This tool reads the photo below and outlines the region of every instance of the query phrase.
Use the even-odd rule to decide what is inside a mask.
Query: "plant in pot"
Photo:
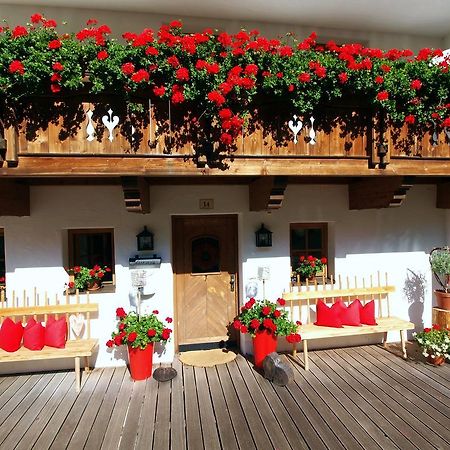
[[[437,306],[442,309],[450,310],[450,248],[446,246],[447,247],[442,247],[434,248],[430,253],[429,259],[432,271],[438,283],[442,288],[434,291],[436,296]]]
[[[69,294],[73,294],[78,289],[79,291],[92,290],[97,290],[101,288],[103,279],[106,273],[111,271],[110,267],[95,265],[91,268],[83,266],[78,266],[68,269],[69,279],[69,283],[66,284],[66,290]]]
[[[117,308],[116,313],[118,320],[117,327],[106,344],[109,348],[116,346],[127,345],[131,377],[135,380],[143,380],[150,377],[152,373],[153,349],[155,342],[167,342],[170,338],[172,330],[164,325],[164,323],[157,318],[158,311],[156,310],[149,314],[139,314],[133,311],[126,313],[123,308]],[[164,321],[169,324],[172,323],[172,319],[168,316]]]
[[[446,358],[450,360],[450,334],[449,330],[444,328],[437,324],[433,324],[431,328],[426,328],[421,332],[413,334],[414,338],[418,343],[422,349],[422,354],[427,358],[429,362],[435,365],[440,365],[444,364]]]
[[[327,258],[323,257],[319,258],[309,255],[308,257],[300,256],[296,265],[295,272],[299,275],[301,280],[312,279],[318,274],[323,272],[326,264],[327,264]]]
[[[277,309],[277,304],[268,300],[258,301],[252,298],[241,307],[241,312],[234,320],[233,327],[243,333],[247,333],[251,335],[253,339],[254,357],[255,368],[261,368],[265,357],[269,354],[277,350],[277,336],[286,336],[287,342],[292,343],[299,342],[301,339],[300,335],[296,333],[299,323],[295,323],[288,318],[288,311]],[[277,301],[280,306],[285,306],[285,300],[280,298]]]

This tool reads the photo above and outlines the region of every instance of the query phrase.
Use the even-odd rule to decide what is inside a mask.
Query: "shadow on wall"
[[[409,319],[415,326],[414,330],[408,331],[408,340],[412,339],[412,333],[422,331],[424,326],[423,320],[426,280],[425,276],[421,273],[416,273],[410,269],[407,269],[407,275],[403,291],[410,305],[408,311]]]

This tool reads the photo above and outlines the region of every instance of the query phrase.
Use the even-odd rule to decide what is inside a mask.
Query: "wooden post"
[[[443,328],[450,328],[450,310],[441,309],[433,306],[432,311],[432,320],[433,324],[437,324],[441,326]]]

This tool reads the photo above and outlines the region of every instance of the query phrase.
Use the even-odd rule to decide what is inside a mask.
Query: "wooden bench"
[[[302,290],[287,292],[283,292],[283,299],[290,308],[291,320],[298,319],[303,323],[298,328],[298,333],[302,336],[305,370],[309,370],[308,351],[308,341],[310,340],[383,333],[383,343],[386,344],[388,331],[399,331],[403,355],[406,359],[406,331],[414,329],[416,325],[406,320],[391,316],[389,294],[395,291],[395,287],[388,284],[386,275],[386,284],[382,285],[378,275],[378,284],[373,287],[373,281],[371,276],[369,286],[362,279],[362,287],[358,287],[358,283],[355,278],[354,286],[350,287],[349,278],[344,289],[340,277],[336,287],[333,278],[329,285],[311,285]],[[358,298],[363,305],[374,299],[377,325],[347,326],[336,328],[314,325],[311,314],[318,300],[323,300],[329,306],[340,298],[347,305]],[[293,344],[293,356],[296,356],[297,350],[296,344]]]
[[[31,302],[25,291],[22,300],[18,299],[13,291],[11,299],[0,301],[0,322],[9,317],[16,321],[20,319],[25,326],[28,317],[32,317],[36,320],[46,321],[49,315],[53,315],[57,319],[65,315],[68,328],[67,333],[68,337],[65,348],[60,349],[46,346],[41,350],[33,351],[22,346],[18,351],[10,353],[0,349],[0,362],[18,362],[70,358],[74,358],[75,363],[76,389],[79,393],[81,385],[81,358],[84,357],[86,371],[89,371],[89,359],[98,344],[98,340],[90,338],[91,328],[91,313],[98,313],[98,304],[90,303],[89,292],[85,297],[86,302],[82,302],[79,293],[73,296],[65,295],[65,301],[60,302],[56,295],[53,305],[45,293],[43,304],[39,304],[39,298],[35,289]],[[84,318],[82,337],[76,335],[70,328],[69,319],[71,315],[83,314]]]

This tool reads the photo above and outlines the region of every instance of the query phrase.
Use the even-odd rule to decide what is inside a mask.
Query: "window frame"
[[[4,276],[6,280],[6,252],[4,250],[4,254],[0,254],[0,266],[4,265],[3,266],[4,270]],[[5,236],[4,229],[2,228],[0,228],[0,238],[3,239],[3,249],[5,250]],[[1,271],[0,273],[0,277],[2,277]],[[5,285],[6,283],[6,281],[5,280]]]
[[[292,236],[292,230],[297,229],[320,229],[322,232],[322,238],[321,257],[325,257],[329,259],[328,252],[328,232],[329,224],[326,222],[296,222],[294,223],[290,223],[289,231],[290,253],[290,261],[292,269],[293,267],[293,260],[295,257],[299,257],[303,255],[308,256],[311,251],[319,251],[319,249],[312,249],[308,247],[308,243],[306,241],[306,247],[305,251],[293,249]]]
[[[68,255],[69,267],[74,267],[75,263],[74,259],[75,257],[75,238],[77,235],[94,234],[102,234],[109,233],[111,237],[111,270],[112,280],[103,282],[106,285],[115,285],[115,257],[114,234],[114,228],[79,228],[75,229],[68,229]]]

